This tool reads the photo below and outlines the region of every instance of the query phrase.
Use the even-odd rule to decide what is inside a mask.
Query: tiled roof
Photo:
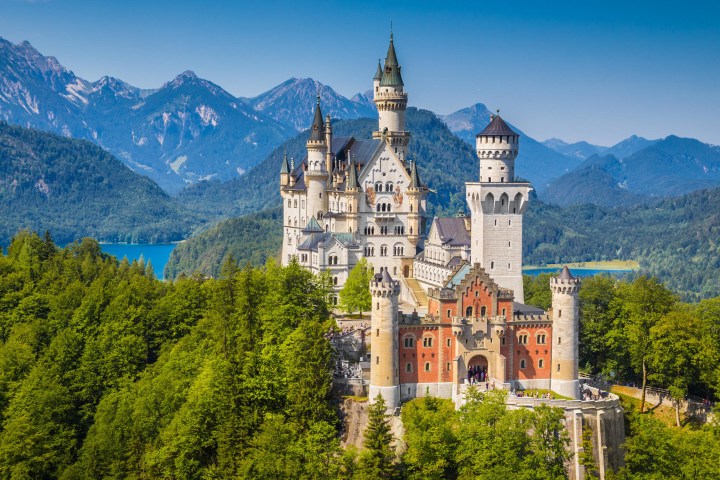
[[[481,132],[477,136],[507,135],[519,135],[512,130],[502,118],[498,115],[494,115],[489,125]]]
[[[438,233],[443,244],[447,244],[451,246],[471,246],[471,240],[466,229],[464,219],[459,217],[442,218],[442,217],[434,220]]]

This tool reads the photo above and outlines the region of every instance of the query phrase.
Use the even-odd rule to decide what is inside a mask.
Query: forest
[[[0,258],[0,479],[41,478],[80,479],[118,478],[155,479],[285,478],[314,479],[493,478],[564,479],[565,441],[558,410],[508,411],[499,392],[475,396],[457,413],[445,400],[428,398],[407,403],[401,413],[406,429],[402,438],[393,438],[383,406],[371,406],[363,449],[341,448],[342,419],[341,400],[332,390],[334,353],[329,339],[335,328],[328,302],[329,278],[315,276],[294,264],[282,268],[269,261],[264,267],[239,267],[231,256],[216,279],[182,275],[173,282],[160,282],[143,262],[128,263],[103,254],[96,241],[88,238],[59,249],[50,236],[21,231]],[[650,380],[666,373],[670,387],[678,376],[687,379],[688,388],[718,389],[717,353],[720,318],[717,298],[691,306],[683,305],[662,285],[650,279],[619,283],[601,277],[595,287],[587,280],[583,289],[583,342],[598,338],[615,346],[607,353],[601,344],[584,346],[583,357],[597,371],[615,369],[619,375],[637,376],[636,366],[646,362]],[[633,412],[628,416],[627,468],[618,474],[623,478],[717,478],[720,431],[717,426],[672,428],[656,421],[650,413]],[[663,341],[680,322],[683,334],[694,340],[688,365],[668,356],[667,369],[654,368]],[[619,339],[612,333],[617,321],[636,333]],[[697,367],[689,377],[681,373],[689,364]],[[538,287],[527,295],[543,299]]]

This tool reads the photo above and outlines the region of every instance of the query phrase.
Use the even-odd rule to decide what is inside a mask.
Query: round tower
[[[373,403],[378,394],[382,394],[388,409],[394,409],[399,403],[400,398],[399,385],[398,336],[398,296],[400,291],[399,282],[392,279],[388,271],[383,269],[383,272],[376,275],[370,283],[370,289],[372,301],[371,310],[371,373],[369,392],[369,399]]]
[[[404,85],[401,74],[401,68],[398,62],[394,46],[393,37],[391,32],[389,46],[384,66],[379,80],[374,79],[374,102],[378,109],[379,122],[377,131],[373,133],[373,138],[380,138],[386,140],[401,159],[405,158],[407,148],[410,138],[410,133],[405,130],[405,113],[407,106],[407,95],[404,91]]]
[[[494,183],[514,182],[514,163],[518,153],[519,135],[510,128],[499,115],[493,115],[490,124],[480,133],[476,137],[476,146],[477,154],[480,160],[480,183]]]
[[[580,279],[573,277],[566,265],[557,277],[551,278],[550,285],[552,292],[552,310],[553,328],[551,376],[551,389],[561,395],[575,399],[579,398],[578,364],[579,358],[579,308],[578,293],[580,286]]]
[[[320,221],[324,213],[327,212],[327,201],[326,188],[328,173],[326,165],[327,137],[325,131],[325,127],[320,106],[320,98],[318,94],[313,122],[311,126],[310,135],[306,143],[307,151],[307,168],[305,172],[305,176],[307,189],[307,205],[308,209],[307,214],[308,218],[314,217]]]

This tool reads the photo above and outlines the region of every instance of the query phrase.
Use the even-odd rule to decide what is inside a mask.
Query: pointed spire
[[[322,142],[326,140],[324,136],[325,132],[323,118],[320,106],[320,97],[319,92],[317,96],[317,101],[315,110],[313,122],[311,126],[311,131],[309,141]]]
[[[290,173],[290,168],[287,157],[287,153],[285,149],[282,162],[281,169],[281,174],[286,174]]]
[[[411,179],[410,188],[421,188],[422,184],[420,180],[419,175],[417,168],[417,163],[415,159],[415,157],[413,157],[413,159],[411,169]]]
[[[565,265],[562,270],[560,274],[557,278],[561,280],[569,280],[574,278],[567,266],[568,265]]]
[[[355,163],[355,159],[353,156],[351,160],[350,160],[346,185],[346,189],[354,188],[359,189],[360,187],[357,177],[357,172]]]
[[[380,58],[379,60],[378,58],[378,63],[376,72],[374,78],[373,76],[373,80],[377,80],[378,81],[382,79],[383,71]]]
[[[392,31],[390,37],[390,42],[387,55],[385,61],[384,71],[382,76],[380,86],[403,86],[404,84],[401,77],[400,68],[395,51]]]

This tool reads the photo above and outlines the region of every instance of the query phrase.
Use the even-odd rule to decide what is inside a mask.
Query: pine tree
[[[361,480],[368,479],[391,479],[396,477],[395,453],[391,445],[394,439],[390,429],[386,413],[386,405],[383,396],[379,393],[373,405],[368,410],[368,425],[365,431],[364,450],[361,455],[359,469],[357,477]]]

